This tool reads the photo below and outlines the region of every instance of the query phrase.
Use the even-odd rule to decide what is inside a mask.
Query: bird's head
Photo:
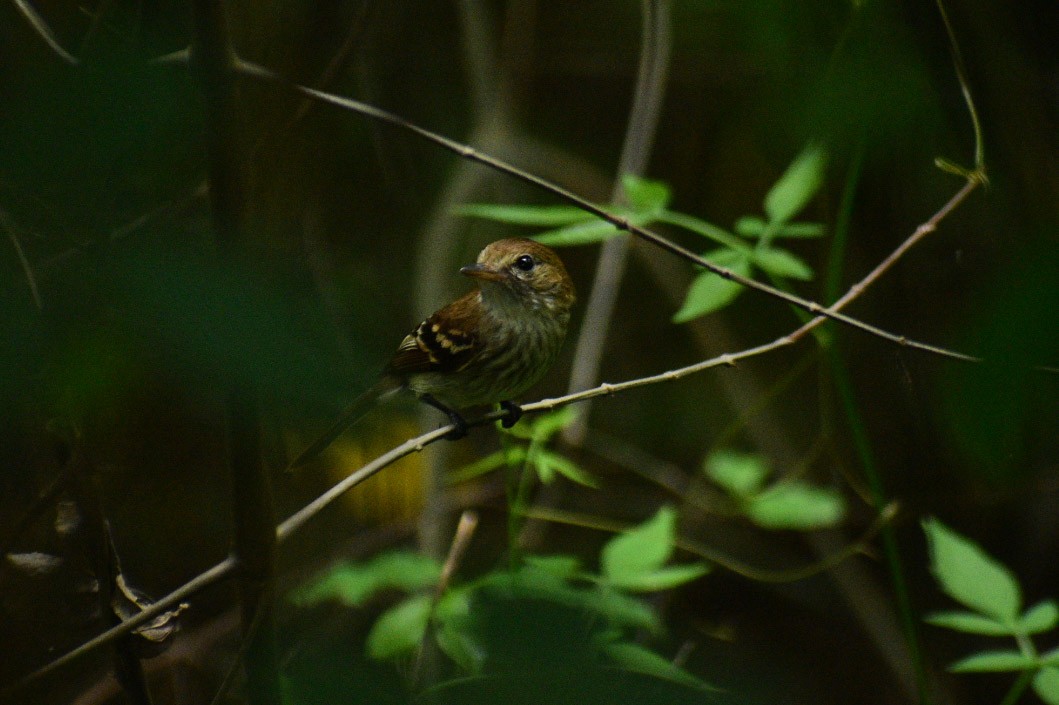
[[[503,307],[520,306],[543,312],[567,313],[575,301],[574,286],[562,262],[553,250],[535,241],[519,238],[497,240],[484,248],[480,253],[475,264],[461,268],[461,273],[478,280],[481,288],[483,301],[490,305]]]

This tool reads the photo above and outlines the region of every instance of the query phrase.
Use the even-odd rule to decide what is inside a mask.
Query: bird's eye
[[[536,266],[536,262],[532,256],[528,255],[522,255],[515,260],[514,266],[518,269],[527,272],[531,270]]]

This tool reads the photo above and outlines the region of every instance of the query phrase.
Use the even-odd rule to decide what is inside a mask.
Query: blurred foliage
[[[942,589],[972,611],[935,613],[926,619],[933,625],[978,635],[1013,637],[1017,649],[1005,651],[983,651],[964,658],[949,667],[955,673],[1013,672],[1022,674],[1004,700],[1013,703],[1030,683],[1043,701],[1051,705],[1059,702],[1059,648],[1039,654],[1030,636],[1054,630],[1059,623],[1059,609],[1054,600],[1042,601],[1022,612],[1021,589],[1015,576],[976,545],[935,519],[928,519],[923,525],[930,545],[931,567]]]
[[[915,665],[942,702],[998,703],[1011,688],[1011,674],[937,675],[943,665],[980,649],[986,621],[1032,634],[1051,620],[1059,545],[1059,377],[1034,368],[1059,365],[1058,58],[1059,14],[1048,0],[947,5],[981,118],[990,186],[977,191],[849,310],[883,329],[988,358],[990,365],[954,365],[829,327],[826,356],[809,344],[712,372],[596,401],[584,449],[558,442],[563,416],[524,419],[508,436],[481,429],[448,448],[444,465],[477,475],[443,489],[416,458],[379,476],[306,526],[281,552],[282,583],[299,586],[332,564],[361,567],[410,541],[415,519],[446,534],[450,510],[476,506],[483,520],[452,584],[467,601],[433,602],[433,582],[374,582],[362,607],[286,605],[281,636],[292,702],[637,702],[886,703],[916,699]],[[0,4],[0,404],[7,440],[0,449],[0,686],[100,631],[87,541],[57,516],[74,502],[68,478],[84,472],[97,485],[130,586],[158,597],[227,554],[230,530],[223,401],[233,380],[259,389],[271,468],[364,387],[413,323],[466,285],[456,273],[486,242],[533,226],[564,235],[563,258],[587,300],[600,240],[614,231],[516,182],[469,165],[411,136],[270,85],[241,80],[238,104],[248,208],[241,259],[221,265],[208,224],[201,97],[186,67],[152,61],[187,46],[191,24],[186,2],[31,2],[78,65],[62,62],[11,3]],[[795,292],[821,302],[871,270],[960,187],[934,160],[971,166],[974,138],[935,3],[864,0],[691,0],[672,4],[673,51],[666,97],[647,178],[625,180],[626,214],[737,272],[778,277]],[[637,68],[640,2],[512,3],[226,2],[239,53],[294,80],[384,107],[431,129],[497,154],[602,204],[610,195]],[[608,337],[602,375],[609,382],[651,374],[777,338],[798,324],[789,309],[636,244]],[[843,580],[821,577],[769,587],[723,570],[642,599],[631,586],[671,586],[701,567],[668,563],[675,534],[765,570],[810,565],[874,520],[863,484],[874,484],[912,517],[937,515],[981,544],[970,549],[935,523],[929,549],[911,519],[893,527],[905,577],[873,553],[843,562]],[[231,591],[219,587],[196,596],[175,639],[187,649],[146,663],[158,703],[209,702],[236,652]],[[364,420],[311,473],[275,477],[278,513],[285,517],[366,460],[413,433],[407,406]],[[65,669],[25,696],[33,704],[118,701],[102,651]],[[909,596],[913,619],[942,603],[928,569],[931,558],[943,589],[969,610],[924,633],[918,661],[888,616],[900,609],[887,581]],[[482,676],[439,682],[428,650],[417,681],[408,657],[421,629],[435,630],[455,664],[481,658]],[[621,537],[507,514],[516,507],[543,505],[640,528]],[[1020,595],[1011,626],[968,590],[988,575]],[[562,392],[573,346],[533,396]],[[675,655],[680,672],[728,690],[706,694],[666,672]],[[1054,694],[1055,669],[1036,660],[1033,687]],[[403,657],[382,662],[362,657],[366,650]],[[503,76],[503,92],[478,93]],[[391,601],[399,586],[414,602]]]

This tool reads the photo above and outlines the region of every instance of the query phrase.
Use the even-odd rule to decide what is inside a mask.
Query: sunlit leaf
[[[691,687],[702,689],[707,687],[705,683],[664,657],[637,644],[626,642],[609,643],[603,647],[605,654],[619,666],[627,670],[652,676]]]
[[[449,485],[465,482],[503,467],[515,466],[521,464],[526,459],[526,449],[518,445],[512,445],[507,448],[495,452],[450,473],[447,479]]]
[[[816,488],[800,482],[792,482],[779,484],[752,498],[745,507],[747,517],[760,526],[771,529],[815,530],[834,526],[844,515],[844,501],[837,491],[827,488]]]
[[[813,276],[813,271],[805,262],[789,251],[777,248],[769,247],[768,248],[755,250],[753,256],[753,262],[763,270],[775,276],[784,277],[800,280],[811,280]]]
[[[703,469],[711,479],[734,495],[745,497],[759,492],[769,474],[769,470],[761,456],[726,450],[722,450],[711,454],[707,459]]]
[[[741,293],[743,286],[708,271],[703,271],[690,284],[683,306],[673,316],[673,322],[682,323],[718,310],[727,305]],[[751,268],[748,258],[744,255],[729,249],[719,249],[705,255],[706,259],[717,265],[746,277],[750,275]]]
[[[1034,690],[1043,701],[1049,705],[1059,705],[1059,668],[1051,667],[1044,667],[1034,676],[1033,685]]]
[[[423,594],[410,597],[382,614],[374,624],[367,638],[367,650],[370,657],[380,660],[392,658],[416,649],[422,642],[429,620],[433,595]]]
[[[595,587],[589,588],[570,584],[568,579],[529,564],[514,572],[494,571],[483,578],[480,584],[483,589],[498,589],[504,596],[537,600],[543,600],[599,615],[615,625],[626,628],[645,629],[656,634],[662,629],[658,617],[652,608],[640,600],[618,590]]]
[[[471,610],[474,588],[467,586],[451,587],[441,594],[434,607],[432,616],[436,624],[435,639],[439,646],[451,659],[468,672],[478,672],[485,658],[484,651],[474,638],[469,627],[473,622],[471,618]]]
[[[554,465],[548,462],[546,458],[542,457],[544,453],[538,453],[534,459],[533,468],[536,472],[538,478],[542,484],[549,484],[554,481],[556,474],[556,470]]]
[[[671,191],[667,184],[661,181],[646,179],[629,174],[625,174],[621,179],[624,193],[629,204],[635,213],[656,213],[666,208],[671,200]]]
[[[773,238],[815,238],[823,236],[825,232],[824,224],[805,222],[794,222],[792,223],[784,223],[778,226],[773,226],[771,234]],[[743,216],[736,221],[733,228],[739,235],[750,238],[762,236],[769,228],[769,224],[762,218],[755,216]]]
[[[731,249],[749,251],[747,244],[725,229],[697,217],[682,213],[670,211],[665,211],[658,215],[658,221],[686,229],[710,239],[726,248]]]
[[[464,624],[457,622],[443,622],[436,631],[435,639],[440,649],[451,659],[466,672],[475,673],[480,671],[485,660],[486,654],[483,648],[465,628]]]
[[[564,205],[538,206],[491,204],[465,204],[454,209],[454,213],[461,216],[478,218],[511,224],[544,227],[553,227],[571,224],[595,218],[592,214],[574,206]]]
[[[786,222],[803,209],[819,189],[823,181],[828,156],[822,145],[813,143],[807,146],[795,159],[766,195],[764,203],[764,210],[769,220],[774,223]]]
[[[675,538],[676,512],[670,507],[662,507],[654,517],[607,542],[602,551],[601,560],[603,574],[609,583],[618,587],[634,582],[646,575],[655,572],[666,562],[673,552]]]
[[[573,246],[597,243],[622,234],[613,224],[601,219],[595,218],[591,221],[583,222],[547,231],[534,236],[533,239],[543,244],[554,247]]]
[[[951,665],[948,670],[959,673],[976,672],[994,672],[1023,671],[1037,667],[1037,661],[1031,656],[1013,650],[1011,651],[991,651],[974,654]]]
[[[655,592],[671,589],[695,580],[709,572],[709,567],[702,563],[696,563],[661,567],[654,571],[636,575],[629,575],[616,586],[631,592]]]
[[[661,633],[662,625],[656,612],[651,606],[636,598],[625,593],[615,590],[586,590],[581,593],[584,597],[583,604],[588,608],[620,627],[636,629],[644,629],[655,634]]]
[[[544,556],[535,556],[531,555],[524,558],[526,564],[538,569],[566,580],[572,578],[580,572],[581,566],[579,559],[573,556],[560,555]]]
[[[291,593],[291,600],[300,605],[311,605],[330,600],[336,600],[351,606],[361,605],[374,594],[385,589],[399,589],[409,592],[435,585],[440,577],[441,565],[433,559],[423,555],[406,551],[396,551],[381,555],[365,564],[342,564],[330,569],[324,576]]]
[[[599,484],[594,477],[567,458],[551,451],[542,451],[537,457],[536,461],[539,471],[547,466],[549,474],[557,473],[578,484],[592,488],[598,488]]]
[[[933,625],[963,632],[991,636],[1004,636],[1013,634],[1011,626],[999,622],[989,617],[975,613],[974,612],[946,612],[936,613],[926,616],[925,621]]]
[[[1021,606],[1021,591],[1016,579],[1007,568],[988,555],[977,545],[950,529],[937,519],[931,518],[923,523],[930,551],[932,570],[942,589],[954,599],[970,608],[1008,624],[1015,624]]]
[[[1027,610],[1018,620],[1018,630],[1024,634],[1034,634],[1052,630],[1059,622],[1059,608],[1054,601],[1048,600],[1037,604]]]
[[[531,437],[537,440],[546,440],[569,425],[577,418],[578,410],[572,406],[565,406],[553,411],[540,415],[531,422]]]

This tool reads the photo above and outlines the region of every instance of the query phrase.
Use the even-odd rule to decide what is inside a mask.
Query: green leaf
[[[616,590],[603,588],[588,589],[570,584],[567,579],[533,566],[526,565],[516,572],[495,571],[485,576],[480,583],[480,588],[497,590],[506,597],[549,601],[575,609],[599,615],[615,625],[627,628],[645,629],[653,633],[661,632],[661,626],[655,612],[640,600]]]
[[[448,588],[438,599],[434,609],[434,618],[440,622],[463,619],[470,615],[471,601],[474,588],[469,586],[462,586]]]
[[[470,619],[473,588],[465,587],[456,587],[445,591],[435,605],[433,615],[436,624],[435,639],[439,646],[450,658],[467,672],[478,672],[481,667],[486,653],[468,632],[468,627],[471,623]]]
[[[616,664],[626,670],[652,676],[694,688],[704,689],[707,687],[705,683],[656,653],[637,644],[625,642],[616,642],[604,646],[603,651]]]
[[[597,489],[599,485],[595,478],[569,459],[554,452],[542,450],[537,457],[536,463],[543,482],[545,467],[550,478],[557,473],[576,483],[590,488]]]
[[[626,594],[613,590],[594,590],[582,592],[586,597],[584,601],[585,607],[594,611],[609,620],[612,624],[629,629],[643,629],[653,634],[658,634],[662,632],[662,626],[654,609],[640,600]]]
[[[742,286],[709,271],[704,271],[697,276],[689,287],[684,303],[672,317],[673,323],[683,323],[723,308],[738,296],[742,290]],[[750,275],[751,268],[747,256],[729,249],[719,249],[705,255],[707,259],[713,263],[746,277]]]
[[[789,220],[804,208],[819,189],[823,181],[827,158],[826,152],[820,144],[812,143],[800,153],[766,195],[764,202],[764,210],[771,223],[781,223]]]
[[[813,270],[805,262],[789,251],[777,248],[770,247],[762,249],[755,250],[752,261],[763,270],[777,277],[785,277],[805,281],[813,279]]]
[[[573,246],[598,243],[624,233],[607,221],[596,218],[591,221],[576,224],[547,231],[531,238],[538,242],[553,247]]]
[[[712,454],[707,458],[704,469],[709,478],[733,495],[744,497],[759,493],[770,471],[760,455],[741,453],[734,451],[722,450]]]
[[[673,553],[675,538],[676,512],[671,507],[662,507],[653,518],[608,541],[602,550],[601,560],[603,575],[611,585],[621,586],[639,579],[658,570]]]
[[[661,181],[646,179],[629,174],[621,176],[622,185],[625,196],[633,211],[639,214],[644,213],[654,214],[666,209],[671,199],[671,191],[667,184]]]
[[[1053,600],[1046,600],[1028,609],[1018,620],[1018,630],[1024,634],[1034,634],[1049,631],[1059,624],[1059,608]]]
[[[534,568],[556,576],[564,580],[572,579],[580,572],[581,568],[579,559],[573,556],[562,555],[542,556],[529,555],[524,558],[526,564]]]
[[[588,220],[596,217],[582,209],[567,205],[539,206],[493,204],[465,204],[454,209],[454,213],[462,216],[478,218],[518,225],[545,227],[561,226]]]
[[[305,606],[336,599],[347,605],[356,606],[362,605],[374,594],[385,589],[398,589],[410,592],[435,585],[440,577],[441,567],[437,561],[419,554],[405,551],[397,551],[383,554],[365,564],[341,564],[328,571],[324,576],[291,594],[291,600],[296,604]]]
[[[537,474],[538,478],[542,484],[550,484],[555,478],[556,472],[555,467],[544,459],[545,451],[540,451],[534,459],[533,468]]]
[[[477,673],[481,671],[486,655],[485,649],[467,632],[464,624],[453,622],[445,622],[435,631],[435,640],[441,650],[454,662],[467,673]]]
[[[429,620],[432,602],[432,595],[423,594],[410,597],[382,614],[374,624],[367,638],[367,650],[370,657],[380,661],[398,656],[416,649],[422,642]]]
[[[631,592],[655,592],[670,589],[694,580],[709,572],[709,567],[702,563],[696,563],[663,567],[653,572],[631,576],[615,586]]]
[[[979,672],[998,672],[1023,671],[1036,668],[1038,664],[1036,659],[1020,652],[1013,651],[987,651],[972,655],[951,665],[948,670],[956,673]]]
[[[512,445],[509,447],[495,452],[481,459],[456,470],[448,475],[447,484],[453,485],[465,482],[500,468],[521,465],[526,459],[526,449],[522,446]]]
[[[532,438],[539,441],[547,440],[573,422],[577,417],[578,411],[572,406],[566,406],[541,415],[534,419],[530,427]]]
[[[992,618],[975,613],[967,612],[953,612],[936,613],[929,615],[925,618],[926,622],[933,625],[967,633],[991,636],[1007,636],[1013,634],[1011,626],[998,622]]]
[[[932,570],[942,589],[954,599],[972,609],[1011,625],[1015,624],[1020,610],[1021,594],[1018,582],[1008,569],[988,555],[977,545],[950,529],[937,519],[932,518],[923,522],[923,528],[928,540]]]
[[[1059,705],[1059,668],[1049,667],[1044,667],[1038,671],[1034,678],[1033,685],[1034,690],[1043,701],[1049,705]]]
[[[794,223],[785,223],[778,226],[773,226],[771,236],[777,238],[794,238],[798,239],[822,237],[825,233],[824,224],[807,222],[796,222]],[[737,234],[747,238],[759,237],[765,234],[769,227],[765,220],[756,216],[743,216],[736,221],[733,228]]]
[[[658,221],[683,228],[712,240],[728,249],[749,252],[749,248],[747,244],[723,228],[691,215],[667,210],[658,215]]]
[[[748,518],[760,526],[770,529],[815,530],[834,526],[843,517],[845,509],[843,499],[837,491],[827,488],[818,488],[799,482],[781,483],[750,499],[745,508]]]

